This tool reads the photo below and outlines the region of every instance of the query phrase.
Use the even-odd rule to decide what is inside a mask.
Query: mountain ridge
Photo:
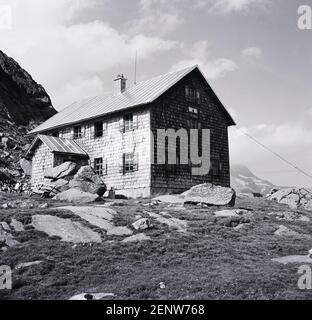
[[[247,166],[240,164],[232,164],[231,169],[231,182],[232,186],[236,191],[237,193],[246,194],[260,194],[263,196],[267,195],[272,189],[277,187],[274,184],[264,179],[257,177]]]

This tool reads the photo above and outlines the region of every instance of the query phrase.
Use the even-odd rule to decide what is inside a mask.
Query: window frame
[[[95,121],[94,124],[94,138],[97,139],[95,138],[99,138],[103,137],[104,133],[104,122],[102,121]],[[97,125],[101,125],[101,129],[99,131]],[[97,134],[100,132],[102,134]]]
[[[94,170],[97,175],[102,176],[104,175],[104,162],[102,157],[98,158],[95,158],[94,161]],[[101,162],[98,162],[99,161]],[[98,168],[99,167],[101,168]]]
[[[82,127],[81,125],[79,126],[74,126],[74,130],[73,128],[74,133],[73,135],[74,139],[81,139],[83,136],[82,131]],[[76,131],[76,130],[78,129],[78,135]]]
[[[188,86],[188,84],[185,88],[185,94],[186,100],[193,103],[200,104],[201,100],[201,91],[198,89],[194,87]]]
[[[123,122],[124,132],[129,132],[134,130],[134,117],[133,113],[128,113],[123,116]]]
[[[138,153],[132,152],[128,152],[130,153],[124,153],[123,156],[123,173],[125,174],[134,172],[138,171],[139,164],[138,163]]]
[[[220,159],[211,159],[211,175],[214,177],[220,177],[221,173],[222,169],[221,171],[221,164]]]

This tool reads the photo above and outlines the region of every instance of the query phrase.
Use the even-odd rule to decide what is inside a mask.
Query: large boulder
[[[19,163],[21,168],[22,168],[23,171],[26,176],[31,176],[32,172],[32,162],[24,158],[22,158]]]
[[[201,203],[209,205],[222,206],[235,206],[236,194],[234,189],[213,185],[209,183],[193,186],[191,189],[183,193],[182,195],[184,198],[184,203],[192,203],[194,204]]]
[[[54,188],[56,192],[63,192],[68,190],[69,189],[70,189],[69,183],[70,182],[64,179],[60,179],[58,180],[50,183]]]
[[[105,184],[104,182],[99,175],[97,175],[93,169],[89,166],[84,166],[79,169],[77,173],[74,177],[73,180],[70,181],[69,186],[72,188],[76,188],[81,190],[85,192],[96,194],[99,196],[103,196],[107,189]]]
[[[84,226],[79,222],[76,222],[69,219],[64,219],[49,215],[33,215],[32,218],[32,224],[35,229],[43,232],[51,236],[56,236],[60,237],[62,241],[77,243],[87,243],[94,242],[99,243],[101,242],[101,238],[100,234],[91,230],[91,229]]]
[[[145,230],[151,228],[152,224],[150,219],[146,218],[142,218],[138,220],[132,224],[132,225],[135,230]]]
[[[76,164],[73,162],[67,161],[69,162],[64,162],[64,163],[56,167],[47,169],[44,172],[44,177],[47,178],[55,180],[65,177],[71,174],[76,168]]]
[[[97,194],[87,193],[75,188],[72,188],[68,190],[58,194],[52,199],[60,201],[66,201],[72,203],[76,203],[80,204],[89,203],[95,202],[99,197]]]
[[[284,189],[277,190],[275,193],[273,192],[267,196],[267,200],[275,201],[279,203],[288,205],[290,208],[295,209],[300,209],[312,210],[312,189],[304,188],[282,188]]]

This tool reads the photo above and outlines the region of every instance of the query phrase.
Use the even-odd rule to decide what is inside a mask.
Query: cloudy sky
[[[215,91],[241,128],[272,149],[312,175],[312,30],[301,31],[297,28],[298,6],[312,1],[296,0],[46,0],[0,0],[0,4],[10,5],[12,9],[13,24],[10,30],[0,29],[0,49],[17,60],[49,93],[56,109],[60,110],[73,101],[112,90],[114,75],[125,73],[133,84],[134,55],[138,50],[138,81],[172,70],[197,63],[204,72]],[[302,185],[311,186],[312,181],[278,159],[232,128],[230,132],[231,156],[232,162],[245,164],[258,175],[280,185]]]

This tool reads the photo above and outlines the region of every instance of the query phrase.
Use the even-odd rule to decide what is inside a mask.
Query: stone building
[[[197,184],[211,182],[217,185],[230,186],[229,146],[228,141],[228,126],[236,125],[210,86],[197,65],[185,69],[156,77],[127,88],[125,77],[119,76],[114,80],[115,92],[104,96],[91,98],[76,102],[61,111],[30,132],[38,134],[27,153],[27,157],[32,160],[32,184],[36,184],[44,181],[44,170],[70,160],[82,165],[89,163],[98,174],[102,176],[108,188],[112,187],[118,192],[128,196],[136,197],[168,192],[176,193],[181,192]],[[171,129],[178,130],[182,128],[190,132],[190,129],[210,129],[210,148],[211,170],[205,175],[192,175],[192,162],[180,163],[180,151],[189,154],[189,150],[177,150],[176,164],[168,163],[168,143],[165,148],[165,162],[161,164],[157,163],[157,129]],[[181,149],[178,138],[177,149]],[[201,141],[198,148],[201,154]]]

